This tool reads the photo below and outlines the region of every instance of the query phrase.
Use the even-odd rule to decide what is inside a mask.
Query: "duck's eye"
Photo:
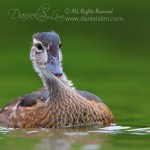
[[[36,46],[39,50],[43,50],[43,48],[41,44],[39,43],[37,43]]]
[[[59,48],[61,48],[62,44],[59,44]]]

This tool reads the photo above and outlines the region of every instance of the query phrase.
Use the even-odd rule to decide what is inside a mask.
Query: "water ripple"
[[[72,136],[76,135],[81,136],[86,136],[91,133],[95,133],[112,134],[126,134],[143,135],[150,135],[150,127],[140,128],[136,128],[127,126],[123,126],[111,125],[112,126],[101,128],[99,128],[94,130],[90,130],[86,131],[88,130],[81,132],[83,131],[77,132],[72,130],[73,132],[68,131],[64,130],[67,131],[62,133],[67,136]],[[28,134],[32,134],[40,132],[39,133],[39,134],[44,133],[46,132],[47,134],[51,132],[48,130],[41,129],[39,130],[31,129],[29,130],[24,130],[27,132],[24,133]],[[15,130],[16,132],[16,129],[10,128],[0,127],[0,133],[4,134],[9,133],[9,132]],[[21,130],[21,131],[25,131],[23,130]]]
[[[137,135],[143,135],[150,134],[150,127],[145,127],[147,128],[141,128],[126,130],[132,134]]]
[[[95,133],[102,133],[113,134],[124,133],[124,134],[126,133],[138,135],[143,135],[150,134],[150,127],[142,128],[135,128],[127,126],[119,126],[113,125],[108,127],[102,128],[97,129],[99,130],[94,131],[90,131],[88,132]]]
[[[0,133],[6,134],[7,133],[15,129],[11,128],[0,127]]]
[[[84,145],[82,148],[82,150],[99,150],[101,147],[101,145],[97,144],[92,144],[88,145]]]

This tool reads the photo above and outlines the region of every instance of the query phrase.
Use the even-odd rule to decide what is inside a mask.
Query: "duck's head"
[[[32,61],[33,65],[35,69],[42,77],[41,72],[41,71],[45,69],[49,70],[52,74],[58,77],[61,77],[63,74],[61,63],[62,59],[61,49],[60,51],[61,44],[60,40],[59,35],[54,32],[41,32],[33,35],[33,43],[30,54],[30,58]]]

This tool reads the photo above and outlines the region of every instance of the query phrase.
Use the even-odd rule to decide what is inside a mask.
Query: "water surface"
[[[20,150],[18,149],[24,150],[28,149],[29,150],[39,150],[43,149],[46,150],[89,150],[112,149],[133,149],[149,149],[150,143],[149,144],[150,136],[150,127],[144,128],[133,128],[125,126],[121,126],[113,125],[112,126],[104,128],[99,128],[95,129],[91,128],[85,129],[16,129],[0,128],[0,144],[1,150]]]

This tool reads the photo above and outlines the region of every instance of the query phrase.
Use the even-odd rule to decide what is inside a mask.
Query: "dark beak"
[[[46,63],[46,67],[51,71],[51,73],[58,77],[61,77],[63,74],[62,68],[60,63],[57,57],[56,57],[49,55],[48,58],[49,56],[47,64]]]

